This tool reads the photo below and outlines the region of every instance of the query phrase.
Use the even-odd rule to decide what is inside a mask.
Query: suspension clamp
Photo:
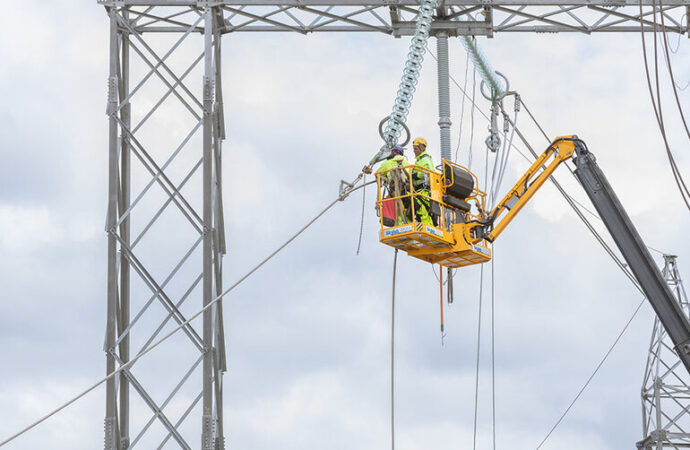
[[[348,182],[341,179],[339,189],[339,201],[343,201],[355,188],[355,185],[362,176],[361,172],[356,179],[352,182]]]
[[[485,143],[489,150],[495,153],[500,148],[501,140],[497,133],[496,133],[494,129],[490,129],[490,135],[486,138]]]

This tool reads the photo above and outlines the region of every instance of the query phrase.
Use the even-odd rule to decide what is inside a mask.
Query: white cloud
[[[0,208],[0,249],[4,262],[0,280],[0,348],[5,348],[2,375],[13,378],[0,393],[1,439],[88,383],[84,368],[95,378],[103,371],[102,341],[105,316],[105,235],[102,230],[106,187],[107,123],[104,116],[108,21],[101,7],[68,6],[74,20],[56,20],[67,1],[51,6],[33,3],[10,5],[8,25],[0,33],[0,53],[11,70],[0,73],[2,155],[5,161]],[[227,435],[230,448],[379,448],[388,444],[390,278],[392,251],[377,242],[369,189],[361,256],[355,256],[361,201],[359,193],[336,207],[225,300],[229,371],[225,378]],[[339,180],[351,178],[378,148],[377,122],[390,111],[409,41],[376,35],[313,35],[239,34],[226,37],[224,78],[227,139],[224,148],[225,205],[229,248],[224,275],[228,286],[335,197]],[[563,410],[636,306],[639,297],[565,204],[548,182],[496,244],[497,432],[499,445],[533,448]],[[687,215],[679,201],[645,94],[638,36],[502,36],[480,41],[496,68],[507,74],[549,133],[576,133],[587,141],[647,242],[678,254],[682,273],[688,256]],[[400,449],[468,447],[472,433],[479,269],[457,272],[455,305],[446,309],[447,344],[440,348],[438,286],[429,266],[400,253],[397,306],[398,445]],[[548,448],[625,448],[639,438],[639,384],[651,323],[648,309],[636,322],[591,387],[550,440]],[[42,448],[57,440],[67,448],[96,448],[102,441],[103,391],[98,391],[9,448]],[[138,248],[157,274],[167,272],[191,232],[173,205],[148,242]],[[428,56],[409,119],[413,135],[425,135],[438,162],[436,70]],[[182,140],[190,122],[178,104],[162,110],[144,130],[147,149],[162,158]],[[490,445],[488,265],[483,305],[479,444]],[[171,361],[189,350],[183,336],[136,372],[160,396],[178,369]],[[486,120],[475,112],[473,168],[483,177]],[[164,196],[155,185],[135,216],[137,227],[146,222]],[[134,113],[140,117],[165,91],[160,85],[136,95]],[[170,167],[177,183],[200,155],[193,145]],[[462,84],[465,57],[460,43],[451,39],[452,72]],[[142,320],[136,343],[156,327],[162,309],[158,302]],[[527,165],[514,153],[502,188],[507,190]],[[523,111],[519,122],[538,152],[546,145]],[[563,167],[557,174],[568,192],[587,205],[586,197]],[[177,299],[198,262],[195,256],[179,281],[165,289]],[[455,149],[460,115],[460,96],[452,86],[453,141]],[[180,66],[199,48],[196,34],[171,63]],[[467,109],[459,160],[466,161],[470,133]],[[136,280],[134,302],[139,307],[151,291]],[[197,206],[198,176],[182,192]],[[184,314],[196,311],[201,303],[195,293],[183,307]],[[196,92],[202,87],[197,69],[189,76],[188,86]],[[199,418],[193,414],[186,430],[197,440]],[[135,197],[145,179],[135,159]],[[667,101],[674,142],[683,142]],[[688,156],[677,151],[682,172],[690,173]],[[147,407],[135,404],[136,418],[149,417]],[[50,384],[44,380],[57,374],[72,381]],[[147,71],[141,64],[133,70],[133,83]],[[678,61],[688,52],[682,41]],[[486,111],[488,103],[477,95],[479,105]],[[182,400],[170,408],[179,412]]]

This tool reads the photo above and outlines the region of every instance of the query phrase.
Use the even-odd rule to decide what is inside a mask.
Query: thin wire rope
[[[483,263],[480,267],[480,279],[479,304],[477,338],[476,364],[475,381],[474,411],[473,426],[473,450],[476,450],[477,424],[478,408],[479,381],[480,367],[481,330],[482,303],[483,291],[483,279],[484,267]]]
[[[566,193],[554,177],[549,177],[572,208],[609,255],[640,292],[642,292],[641,288],[627,268],[613,252],[576,205],[580,203]],[[644,299],[637,308],[617,339],[609,350],[609,351],[595,371],[590,377],[581,391],[539,446],[541,446],[548,438],[572,407],[591,380],[596,374],[603,363],[615,346],[632,321],[644,302]],[[530,117],[548,142],[550,141],[548,136],[522,99],[521,102]],[[534,157],[538,157],[531,147],[517,127],[513,128]],[[478,395],[475,391],[475,416],[473,444],[473,449],[476,449],[476,416]],[[472,98],[472,113],[476,108],[487,120],[491,119],[478,107]],[[453,82],[461,91],[464,96],[469,98],[468,94],[464,91],[457,81],[451,76],[450,78]],[[583,207],[588,212],[601,220],[596,214]],[[482,286],[480,283],[480,306],[481,304],[481,298]],[[652,250],[663,254],[663,252],[652,248]],[[527,157],[515,147],[522,156]],[[483,273],[483,265],[482,270],[480,277],[481,280]],[[572,169],[566,165],[572,173]],[[478,382],[476,382],[476,388],[477,390]]]
[[[494,244],[492,243],[491,248],[492,252],[491,265],[491,365],[492,387],[492,436],[493,450],[496,450],[496,406],[495,383],[495,294],[494,296],[495,288],[495,274],[494,269],[495,253]]]
[[[444,285],[448,284],[448,279],[441,281],[440,277],[439,276],[435,270],[435,268],[434,264],[431,264],[431,267],[433,272],[436,279],[440,284],[442,281],[443,285]]]
[[[473,107],[471,111],[472,131],[473,136],[474,112],[476,109],[488,122],[490,119],[475,102],[475,98],[476,82],[473,91],[471,98],[452,75],[450,79],[461,92],[465,98],[470,99]],[[521,102],[530,117],[547,141],[549,143],[551,142],[548,136],[522,99],[521,96]],[[569,195],[564,190],[559,192],[566,197],[567,202],[574,202],[589,213],[601,220],[596,213],[593,212]],[[468,168],[471,169],[472,143],[472,138],[470,142]],[[529,158],[521,152],[517,146],[513,145],[516,150],[524,158],[529,162]],[[569,171],[574,175],[572,168],[566,163],[566,167],[568,167]],[[435,58],[435,55],[429,50],[430,55]],[[519,130],[515,126],[515,130],[519,135]],[[555,184],[555,179],[552,175],[551,179]],[[664,253],[654,249],[656,251],[662,254]]]
[[[514,117],[512,123],[513,125],[509,140],[504,138],[504,148],[502,157],[501,162],[501,166],[499,171],[497,180],[495,182],[495,187],[493,188],[492,203],[492,210],[496,203],[496,198],[504,177],[510,155],[510,151],[513,146],[513,141],[515,133],[515,128],[517,123],[518,115],[518,109],[514,113]],[[516,102],[519,102],[519,99],[515,99]]]
[[[356,255],[360,254],[361,245],[363,233],[364,219],[365,214],[366,194],[366,187],[362,187],[362,202],[361,215],[359,235],[357,248]],[[362,180],[363,186],[366,186],[366,174],[364,174]]]
[[[641,37],[643,58],[648,89],[654,112],[664,143],[667,155],[676,184],[680,192],[686,206],[690,211],[690,194],[678,170],[667,139],[661,108],[661,100],[659,94],[658,65],[656,23],[656,2],[653,2],[654,34],[654,50],[656,74],[655,82],[657,89],[657,98],[655,99],[652,86],[647,53],[646,40],[644,34],[644,27],[642,22],[640,22],[640,31]],[[642,0],[640,0],[639,5],[640,14],[643,15]]]
[[[544,438],[536,448],[536,450],[539,450],[556,429],[578,400],[605,362],[624,334],[625,333],[645,302],[646,298],[643,298],[634,311],[632,315],[607,351],[606,353],[582,387],[566,409],[552,427]]]
[[[635,279],[626,267],[615,254],[601,236],[576,205],[582,205],[569,195],[568,195],[553,175],[549,178],[567,202],[585,225],[609,255],[640,292],[642,292],[640,287]],[[547,134],[526,105],[523,98],[520,96],[520,101],[530,117],[545,138],[547,142],[551,142]],[[514,129],[523,143],[528,149],[535,159],[537,154],[513,122]],[[473,110],[476,109],[490,122],[490,119],[472,99]],[[469,98],[468,94],[465,92],[454,77],[450,76],[451,81],[461,90],[464,96]],[[586,211],[600,219],[597,215],[588,209],[583,207]],[[529,160],[516,146],[513,147],[525,158]],[[574,175],[572,168],[566,163],[568,170]],[[472,167],[468,164],[468,169]],[[664,253],[657,250],[656,251],[663,254]],[[436,57],[430,52],[431,56]]]
[[[391,307],[391,446],[392,450],[395,450],[395,432],[394,401],[395,397],[394,382],[395,364],[394,366],[395,344],[395,293],[396,283],[397,263],[398,249],[395,249],[394,256],[392,284]]]
[[[678,34],[678,38],[675,50],[671,48],[671,52],[675,54],[677,53],[680,47],[680,42],[683,37],[681,33],[676,33]],[[680,24],[680,28],[682,29],[684,19],[687,23],[688,15],[686,14],[681,17]],[[664,32],[666,32],[665,29]],[[690,85],[690,80],[689,83]]]
[[[677,54],[680,46],[680,42],[682,35],[678,33],[678,39],[675,50],[674,50],[670,44],[667,44],[669,51],[673,54]],[[682,88],[674,79],[674,85],[682,92],[686,90],[690,85],[690,78],[687,83]],[[687,15],[683,15],[681,19],[681,28],[684,21],[686,19]],[[666,58],[667,65],[670,65],[670,59]],[[664,29],[664,34],[667,34],[665,27]]]
[[[615,347],[644,303],[645,299],[644,297],[631,316],[631,317],[598,365],[567,408],[541,442],[535,449],[539,450],[559,425],[581,396]],[[555,178],[551,177],[551,180],[566,199],[571,206],[609,255],[640,292],[645,295],[637,281],[627,268],[613,252],[603,239],[581,212],[575,205],[572,198],[566,194]],[[547,140],[550,142],[548,136],[527,107],[521,99],[521,102],[528,114]],[[521,139],[536,158],[536,154],[519,130],[515,127],[517,134]]]
[[[462,132],[464,124],[464,117],[466,100],[465,96],[462,96],[461,111],[459,127],[458,141],[455,153],[455,161],[459,160],[458,159],[458,153],[460,149],[462,137]],[[468,71],[470,63],[469,52],[466,52],[466,58],[464,80],[463,85],[465,90],[466,90],[468,79]]]
[[[643,292],[637,281],[624,263],[617,256],[603,238],[584,215],[569,195],[565,191],[558,181],[552,176],[549,179],[563,196],[567,202],[604,249],[617,265],[631,281],[640,292]],[[528,149],[535,159],[538,155],[517,127],[515,129],[518,136]]]
[[[471,124],[470,141],[468,153],[468,169],[472,170],[471,169],[472,163],[472,149],[473,145],[474,133],[475,122],[474,115],[475,109],[479,109],[478,108],[475,101],[476,95],[476,67],[474,67],[473,72],[473,88],[471,101],[474,107],[471,109],[470,120]],[[465,92],[462,93],[466,96]]]
[[[476,445],[478,418],[478,407],[479,389],[480,367],[481,341],[482,308],[483,298],[483,291],[484,265],[482,264],[480,268],[480,278],[478,310],[477,346],[476,355],[475,389],[473,428],[473,450],[476,450]],[[488,175],[488,170],[489,150],[487,146],[486,150],[485,163],[484,192],[486,190]]]
[[[663,45],[665,58],[672,86],[672,90],[675,98],[677,107],[688,138],[690,139],[690,131],[681,105],[676,87],[677,86],[674,75],[670,58],[668,41],[663,9],[662,0],[659,0],[660,14],[662,30]]]
[[[548,136],[534,116],[528,107],[521,98],[521,104],[524,108],[533,122],[538,128],[548,143],[552,142]],[[560,192],[567,197],[571,201],[577,204],[581,209],[585,211],[598,220],[603,222],[603,221],[598,214],[592,211],[574,198],[563,191],[564,192]],[[648,245],[647,248],[658,253],[662,255],[666,253]],[[526,155],[516,148],[519,154],[528,161],[530,160]],[[574,171],[567,163],[565,165],[572,175],[575,176]],[[520,133],[516,126],[513,130]],[[552,180],[555,180],[555,177],[551,176]]]
[[[600,221],[604,222],[598,215],[587,208],[571,196],[567,194],[555,177],[552,175],[550,179],[557,189],[564,197],[566,201],[595,237],[620,268],[621,268],[636,286],[639,289],[637,282],[631,275],[625,266],[605,242],[601,236],[586,218],[580,209],[581,208]],[[521,103],[532,120],[538,128],[548,143],[552,142],[548,136],[522,99],[521,97]],[[524,136],[518,128],[514,126],[514,129],[525,146],[536,159],[537,155]],[[566,162],[564,164],[574,178],[575,176],[574,171]],[[665,253],[652,247],[647,246],[647,248],[660,254]],[[521,155],[529,161],[529,159],[523,153],[518,150]]]
[[[297,232],[232,285],[212,300],[204,307],[160,339],[144,350],[140,352],[127,362],[74,397],[60,406],[11,436],[0,443],[0,447],[12,441],[61,411],[83,397],[90,392],[122,371],[129,368],[142,357],[153,350],[218,302],[222,300],[224,296],[228,294],[253,274],[266,263],[286,247],[320,218],[338,202],[343,200],[348,196],[349,194],[339,196],[328,205]],[[373,182],[361,185],[353,189],[350,193],[371,183]]]

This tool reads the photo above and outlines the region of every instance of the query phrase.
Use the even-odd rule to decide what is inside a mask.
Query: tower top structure
[[[249,32],[293,32],[303,34],[323,32],[371,32],[387,34],[397,37],[414,34],[414,18],[418,11],[418,2],[410,0],[272,0],[98,0],[98,3],[110,8],[128,7],[137,32],[186,32],[197,18],[201,7],[212,6],[222,13],[217,17],[220,33]],[[663,13],[667,32],[688,34],[689,0],[667,0],[659,3],[648,0],[508,0],[492,1],[470,0],[445,0],[438,10],[430,34],[492,36],[498,33],[578,33],[586,35],[594,33],[649,32],[654,30],[653,13]],[[194,31],[202,33],[204,27],[198,26]],[[180,12],[189,9],[188,18]]]

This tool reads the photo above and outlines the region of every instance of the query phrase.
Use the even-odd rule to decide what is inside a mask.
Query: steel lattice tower
[[[647,362],[644,377],[642,391],[643,421],[643,433],[644,439],[637,444],[638,449],[651,450],[690,448],[690,377],[673,349],[673,345],[665,330],[657,317],[655,317]],[[674,255],[664,255],[663,275],[685,314],[690,316],[690,308]]]
[[[98,0],[110,18],[110,63],[108,84],[109,158],[107,317],[105,346],[108,374],[125,363],[174,326],[179,325],[222,292],[222,258],[225,253],[222,192],[222,143],[225,138],[221,76],[221,41],[224,34],[240,32],[289,32],[305,34],[324,32],[373,32],[397,37],[413,35],[419,4],[414,0]],[[222,308],[219,302],[203,314],[202,323],[190,322],[167,347],[174,348],[149,371],[139,370],[157,351],[106,383],[105,450],[156,447],[224,449],[222,375],[226,368]],[[450,106],[448,99],[448,38],[471,35],[491,37],[498,33],[592,33],[653,31],[652,14],[664,14],[667,32],[687,34],[686,16],[690,16],[690,0],[642,1],[642,13],[639,0],[446,0],[436,11],[430,34],[437,38],[439,98],[439,123],[443,154],[449,154]]]
[[[114,3],[106,6],[110,19],[110,75],[108,89],[109,144],[108,261],[108,291],[106,343],[108,373],[129,360],[131,353],[143,351],[168,327],[183,324],[188,318],[182,311],[187,304],[192,312],[206,305],[222,291],[222,256],[225,252],[221,180],[221,143],[224,138],[221,85],[215,82],[220,76],[220,9],[207,7],[191,10],[194,16],[174,38],[162,44],[144,36],[138,28],[147,19],[149,7],[136,14]],[[121,377],[108,380],[106,391],[105,449],[129,449],[138,444],[154,423],[161,425],[164,433],[158,442],[148,442],[142,446],[164,445],[170,440],[183,448],[198,448],[198,437],[187,436],[181,431],[188,416],[200,402],[202,424],[201,449],[224,448],[222,413],[222,374],[225,370],[224,334],[221,304],[204,311],[201,327],[189,323],[183,327],[185,344],[177,343],[180,353],[157,369],[179,380],[166,392],[157,392],[163,376],[144,381],[134,374],[136,367],[124,370]],[[132,391],[150,410],[150,418],[140,413],[130,435],[131,412],[130,395]],[[175,121],[175,130],[163,125],[169,114],[184,115],[184,120]],[[171,227],[173,237],[164,240],[154,229],[161,226]],[[202,381],[200,389],[190,378],[195,371]],[[133,62],[139,65],[136,83],[132,81]],[[145,339],[132,347],[132,338],[144,335]],[[189,81],[188,74],[202,72],[195,81]],[[171,405],[186,397],[188,405]],[[181,133],[177,127],[179,122],[187,125]],[[174,147],[167,144],[179,135]],[[182,45],[196,40],[181,52]],[[176,51],[184,58],[171,58]],[[132,200],[133,186],[139,185]]]

